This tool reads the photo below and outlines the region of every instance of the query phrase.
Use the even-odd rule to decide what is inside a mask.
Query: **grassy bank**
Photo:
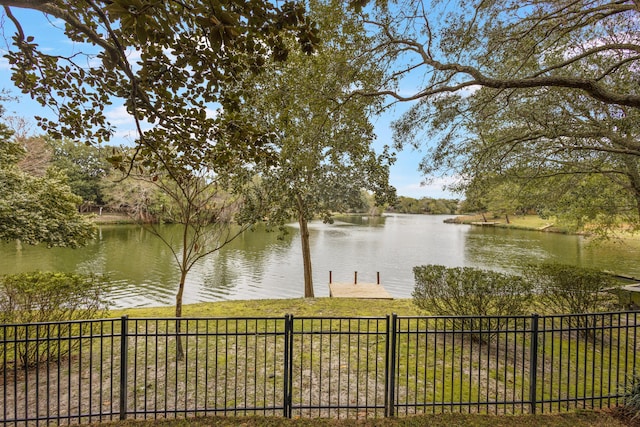
[[[518,427],[619,427],[630,425],[622,420],[613,416],[611,412],[577,411],[573,413],[533,415],[507,416],[457,414],[444,414],[420,416],[395,419],[355,420],[303,419],[266,418],[260,417],[222,417],[192,418],[185,420],[165,420],[135,421],[118,422],[105,424],[94,424],[94,426],[137,427],[155,426],[164,427],[203,427],[207,426],[228,427],[236,426],[251,427],[273,427],[280,426],[313,427],[416,427],[424,426],[437,427]]]
[[[490,214],[485,214],[487,226],[491,226],[501,228],[507,228],[534,231],[550,232],[566,234],[570,234],[591,235],[586,231],[576,231],[560,224],[553,218],[543,219],[536,215],[517,215],[509,216],[509,223],[504,216],[495,218]],[[449,223],[460,224],[472,224],[485,223],[483,216],[479,215],[461,215],[445,221]],[[622,228],[614,234],[609,236],[623,241],[634,243],[640,242],[640,233],[632,233]]]
[[[100,215],[93,213],[84,214],[90,221],[96,224],[136,224],[137,222],[130,216],[126,214],[113,213],[109,212],[110,213],[104,213]]]
[[[519,229],[533,231],[540,231],[566,233],[570,232],[567,228],[557,225],[553,219],[543,219],[536,215],[519,215],[509,216],[509,222],[507,222],[505,217],[493,218],[493,215],[486,214],[486,222],[490,224],[495,227]],[[485,222],[485,218],[481,215],[460,215],[447,222],[462,224],[466,224],[481,223]]]

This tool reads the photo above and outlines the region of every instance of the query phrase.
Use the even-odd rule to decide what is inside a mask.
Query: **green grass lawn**
[[[502,416],[486,415],[452,414],[445,414],[386,419],[364,420],[306,419],[294,419],[254,417],[212,417],[171,420],[127,421],[96,424],[92,426],[137,427],[156,426],[163,427],[203,427],[207,426],[230,427],[234,426],[251,427],[268,427],[285,426],[308,427],[419,427],[425,426],[436,427],[530,427],[619,427],[633,425],[618,417],[614,417],[611,412],[599,411],[577,411],[572,413],[532,415]]]
[[[508,224],[506,218],[502,216],[496,218],[491,214],[487,213],[485,216],[487,222],[496,223],[492,226],[503,228],[509,228],[536,231],[542,231],[571,234],[575,234],[576,231],[559,222],[556,218],[552,217],[544,219],[536,215],[510,215]],[[614,237],[631,244],[637,243],[640,239],[640,233],[630,232],[627,228],[622,227],[608,237]],[[483,216],[479,214],[475,215],[461,215],[456,217],[453,222],[461,224],[469,224],[475,222],[484,222]],[[588,226],[584,234],[588,234]]]
[[[183,317],[223,317],[227,318],[240,317],[281,317],[288,313],[298,317],[310,316],[339,317],[382,316],[395,313],[401,316],[421,315],[418,307],[414,305],[411,299],[379,300],[367,300],[332,298],[314,298],[308,299],[299,298],[295,299],[250,300],[242,301],[227,301],[186,305],[183,309]],[[139,308],[115,310],[110,314],[114,317],[119,317],[126,314],[131,317],[174,317],[175,311],[174,307],[155,307],[153,308]]]
[[[81,333],[73,357],[29,373],[29,381],[42,377],[49,388],[61,381],[69,395],[60,400],[66,405],[88,405],[97,414],[98,407],[113,408],[109,390],[117,390],[120,347],[119,316],[129,315],[127,356],[128,378],[128,411],[180,408],[184,400],[185,408],[229,408],[228,417],[191,418],[161,421],[167,427],[188,425],[253,426],[494,426],[615,426],[626,425],[611,415],[613,410],[591,411],[574,409],[615,405],[614,395],[635,357],[626,342],[638,343],[627,329],[601,331],[592,341],[571,333],[550,331],[540,334],[539,345],[546,363],[538,366],[538,397],[537,416],[519,414],[528,410],[530,334],[516,332],[516,323],[507,323],[505,328],[491,340],[477,339],[441,318],[406,317],[398,319],[396,381],[395,397],[407,407],[396,406],[398,418],[383,419],[385,347],[388,339],[385,315],[414,316],[423,314],[410,299],[378,300],[319,298],[215,302],[184,306],[182,326],[185,360],[177,361],[173,307],[113,310],[114,321]],[[278,417],[284,378],[284,314],[294,315],[292,342],[292,400],[295,420]],[[56,408],[63,414],[67,407],[48,408],[46,399],[36,400],[31,390],[36,386],[18,378],[16,390],[8,394],[19,408],[17,416],[40,404],[40,415]],[[160,421],[129,420],[111,425],[144,427]],[[574,406],[566,400],[583,396],[601,396]],[[191,416],[205,414],[197,409],[186,409]],[[345,402],[353,407],[334,412],[330,406],[345,408]],[[348,420],[316,418],[337,416]],[[487,411],[494,415],[468,414]],[[625,326],[617,320],[618,329]]]
[[[167,420],[160,423],[169,427],[186,425],[203,426],[213,425],[220,426],[322,426],[489,426],[615,426],[629,425],[612,416],[612,410],[592,411],[579,410],[567,413],[531,415],[504,415],[442,414],[400,417],[396,419],[341,420],[305,418],[289,420],[277,417],[223,417],[191,418],[187,420]],[[285,299],[204,303],[184,306],[183,316],[189,318],[280,317],[288,313],[298,317],[378,317],[393,313],[403,316],[414,316],[423,314],[410,299],[386,300],[368,300],[325,298],[309,299]],[[117,317],[127,314],[131,319],[140,318],[173,317],[173,307],[130,309],[113,311],[112,316]],[[457,355],[439,354],[443,361],[451,360],[455,364],[464,358],[474,358],[479,346],[465,349],[458,340]],[[540,344],[550,347],[546,354],[558,356],[560,347],[568,345],[556,336]],[[439,380],[428,376],[425,369],[408,364],[405,369],[429,382]],[[579,353],[583,347],[571,347],[571,362],[588,356]],[[136,426],[152,423],[143,421],[129,421],[115,424],[117,426]],[[488,372],[498,380],[503,381],[510,379],[499,378],[501,371]],[[400,344],[402,349],[407,348],[407,353],[413,352],[412,344]],[[529,354],[525,343],[520,343],[525,350],[524,355]],[[444,394],[453,394],[456,390],[445,390]],[[561,360],[554,362],[556,366],[567,361]],[[571,378],[568,387],[576,387]],[[552,397],[556,392],[547,391]],[[600,358],[609,357],[604,353]],[[454,348],[447,348],[450,353]],[[519,383],[514,388],[520,388]]]

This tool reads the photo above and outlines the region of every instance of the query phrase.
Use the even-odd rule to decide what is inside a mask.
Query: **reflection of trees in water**
[[[328,271],[333,270],[335,281],[353,278],[353,271],[359,271],[359,281],[375,281],[375,272],[380,271],[383,284],[396,297],[410,298],[414,283],[411,267],[426,264],[440,264],[450,266],[470,266],[518,273],[518,266],[529,262],[552,261],[583,266],[587,265],[639,277],[640,242],[634,245],[608,243],[592,246],[579,236],[444,224],[442,218],[419,215],[394,215],[386,218],[384,227],[354,224],[332,225],[314,222],[310,231],[317,292],[327,291]],[[0,272],[7,274],[37,270],[47,271],[107,273],[115,284],[113,298],[121,305],[173,305],[178,281],[178,272],[169,251],[159,240],[137,225],[101,226],[102,238],[79,250],[24,245],[21,252],[17,252],[15,243],[0,244]],[[206,258],[196,266],[188,282],[185,302],[211,301],[227,298],[301,297],[302,263],[296,226],[289,228],[289,233],[280,241],[277,231],[268,233],[260,226],[254,231],[248,231],[217,254]],[[163,228],[169,233],[177,227],[168,225]],[[364,221],[359,217],[348,217],[353,221]]]
[[[105,238],[102,248],[106,262],[105,267],[106,272],[113,272],[134,284],[139,284],[151,281],[166,289],[175,289],[180,272],[175,268],[175,264],[170,251],[162,241],[156,237],[152,233],[140,226],[113,226],[107,232],[103,231]],[[179,227],[165,226],[161,230],[166,233],[169,239],[178,239]]]
[[[297,232],[291,228],[284,235],[278,231],[267,231],[264,226],[260,225],[251,230],[246,231],[217,253],[206,265],[202,272],[202,285],[217,296],[231,294],[230,290],[243,283],[250,285],[261,285],[267,269],[274,266],[276,256],[288,251]]]
[[[583,265],[584,243],[581,236],[520,230],[511,230],[493,227],[471,227],[469,231],[465,236],[464,252],[467,265],[518,273],[524,265],[532,263],[536,264],[545,261],[549,261],[573,265]]]
[[[227,246],[228,250],[240,250],[250,252],[261,252],[268,248],[285,246],[288,247],[292,242],[293,237],[297,232],[294,228],[286,227],[287,233],[283,234],[278,230],[267,231],[265,225],[257,225],[251,230],[246,231]]]
[[[383,216],[352,215],[346,215],[344,216],[335,216],[334,219],[335,222],[334,225],[340,225],[340,222],[356,225],[371,226],[384,226],[386,218]]]
[[[579,249],[581,250],[580,255],[582,262],[581,266],[599,268],[610,271],[616,274],[625,275],[633,277],[640,277],[640,266],[637,261],[640,260],[640,240],[635,240],[619,241],[615,240],[599,242],[592,244],[583,243]]]
[[[215,254],[205,263],[204,268],[200,275],[202,287],[201,292],[216,297],[222,297],[230,294],[230,291],[234,286],[241,272],[231,267],[227,261],[228,256],[222,250]],[[194,273],[199,273],[199,271],[194,271]]]

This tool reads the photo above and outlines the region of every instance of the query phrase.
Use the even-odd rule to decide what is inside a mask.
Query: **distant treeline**
[[[458,214],[459,200],[455,199],[436,199],[424,197],[419,199],[411,198],[412,197],[399,196],[395,205],[389,207],[386,211],[399,213],[418,214]]]

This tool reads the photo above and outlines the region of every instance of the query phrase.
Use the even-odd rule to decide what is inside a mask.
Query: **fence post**
[[[396,358],[397,325],[397,316],[394,312],[392,315],[387,315],[386,352],[385,381],[385,417],[394,417],[395,401],[395,380]]]
[[[128,315],[121,316],[121,332],[120,355],[120,394],[119,405],[120,415],[119,413],[120,420],[125,420],[127,415],[127,391],[128,359]]]
[[[283,416],[286,418],[292,418],[292,393],[293,371],[292,367],[293,351],[293,315],[287,314],[285,317],[285,326],[284,337],[285,341],[284,358],[284,381],[283,388],[284,386],[283,407]]]
[[[530,339],[531,343],[530,348],[530,366],[529,391],[530,411],[531,415],[536,413],[537,399],[537,379],[538,357],[538,346],[539,320],[540,316],[534,312],[531,317],[531,335]]]

